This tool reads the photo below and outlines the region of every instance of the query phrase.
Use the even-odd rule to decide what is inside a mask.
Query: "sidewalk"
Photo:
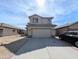
[[[18,40],[18,38],[21,36],[19,35],[14,35],[10,36],[6,36],[0,37],[0,45],[2,43],[3,44],[7,44],[12,42]],[[17,39],[16,40],[16,38],[17,38]],[[13,39],[15,40],[12,40]]]

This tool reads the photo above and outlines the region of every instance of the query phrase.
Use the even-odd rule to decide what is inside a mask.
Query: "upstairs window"
[[[38,18],[33,18],[33,23],[38,23]]]

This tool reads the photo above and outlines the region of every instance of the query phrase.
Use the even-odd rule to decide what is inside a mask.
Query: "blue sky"
[[[77,6],[78,8],[77,4],[79,4],[77,2],[79,1],[75,0],[0,0],[0,23],[5,23],[13,25],[21,28],[25,28],[25,26],[29,21],[28,16],[29,16],[33,14],[37,14],[41,16],[51,16],[55,18],[53,20],[52,18],[52,23],[58,25],[62,25],[68,23],[74,22],[78,20],[78,18],[77,13],[78,15],[77,8],[78,10]]]

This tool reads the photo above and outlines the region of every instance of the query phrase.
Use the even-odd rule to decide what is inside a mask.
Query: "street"
[[[53,38],[32,38],[28,40],[29,41],[25,43],[15,54],[12,58],[13,59],[78,59],[78,53],[77,48],[73,46],[66,42]]]

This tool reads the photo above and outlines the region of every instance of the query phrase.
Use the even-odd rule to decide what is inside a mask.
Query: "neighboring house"
[[[55,35],[55,29],[53,28],[57,25],[53,25],[52,22],[53,17],[42,17],[36,14],[35,14],[31,16],[29,16],[30,21],[27,26],[27,30],[28,36],[37,37],[50,37]]]
[[[27,33],[26,30],[22,29],[18,29],[18,32],[19,34],[24,36],[28,34]]]
[[[0,37],[5,36],[15,35],[19,33],[18,32],[19,29],[11,25],[3,23],[0,23]]]
[[[62,34],[68,31],[78,31],[78,22],[74,22],[74,23],[64,25],[57,27],[56,28],[56,34],[59,35],[57,34]]]

